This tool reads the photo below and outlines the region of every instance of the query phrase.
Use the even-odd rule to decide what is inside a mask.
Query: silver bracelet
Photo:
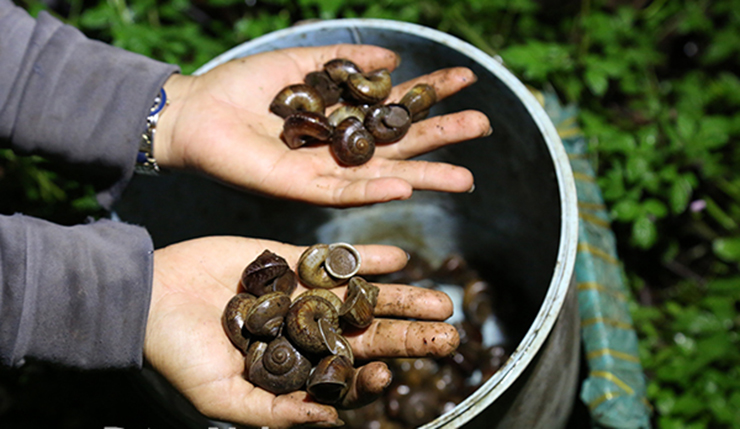
[[[135,170],[136,173],[150,175],[159,175],[160,169],[153,155],[153,142],[157,124],[161,113],[168,102],[165,90],[163,87],[155,98],[154,102],[147,117],[147,126],[145,132],[142,134],[136,161]]]

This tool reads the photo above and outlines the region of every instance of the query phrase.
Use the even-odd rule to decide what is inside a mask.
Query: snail
[[[342,93],[342,89],[336,82],[335,83],[325,71],[315,71],[307,74],[304,79],[304,82],[318,91],[322,98],[325,106],[330,106],[338,102]]]
[[[330,78],[333,81],[338,84],[343,84],[347,81],[349,74],[361,74],[362,70],[357,65],[351,61],[346,59],[336,58],[325,63],[323,69]]]
[[[337,355],[331,355],[323,358],[313,370],[308,378],[306,385],[307,391],[319,402],[331,404],[335,404],[341,400],[347,392],[350,386],[355,370],[351,362],[343,356]]]
[[[327,338],[327,334],[339,332],[339,321],[337,312],[333,305],[325,299],[317,296],[302,296],[293,302],[285,318],[285,326],[286,334],[300,349],[310,353],[326,353],[329,349],[328,344],[334,337]]]
[[[330,114],[328,118],[330,125],[336,128],[342,121],[348,117],[356,117],[360,122],[364,122],[366,113],[366,108],[359,106],[346,104],[339,107]]]
[[[408,108],[402,104],[375,105],[368,112],[364,121],[365,128],[374,136],[376,143],[385,143],[401,139],[409,129],[411,124],[411,115]]]
[[[323,114],[315,112],[297,111],[286,118],[283,125],[283,139],[292,150],[314,140],[325,141],[332,137],[333,130],[327,119]]]
[[[360,277],[352,277],[349,282],[347,290],[347,297],[339,311],[339,315],[343,320],[352,325],[359,328],[364,328],[370,325],[373,319],[373,314],[377,301],[379,289]]]
[[[254,295],[247,293],[240,293],[231,298],[226,307],[222,315],[222,324],[229,338],[236,347],[245,354],[249,343],[249,338],[244,335],[244,323],[248,312],[256,300]]]
[[[421,83],[416,85],[403,96],[399,103],[406,106],[412,115],[412,121],[416,122],[427,117],[430,109],[437,101],[437,95],[433,86]]]
[[[318,296],[325,299],[331,303],[338,313],[343,304],[342,300],[334,293],[327,289],[319,288],[311,289],[306,291],[299,295],[296,299],[300,298],[304,296]]]
[[[248,292],[256,296],[260,296],[270,292],[280,291],[290,296],[297,286],[297,280],[294,272],[290,270],[287,261],[283,258],[268,250],[266,250],[246,267],[242,274],[241,283],[244,289]]]
[[[319,91],[307,84],[295,84],[286,87],[277,94],[270,105],[270,111],[284,118],[289,116],[298,111],[303,111],[314,112],[323,114],[325,109],[325,103]]]
[[[348,117],[341,122],[336,128],[331,140],[331,145],[332,151],[338,160],[343,164],[349,166],[354,166],[363,164],[371,159],[375,151],[375,139],[371,133],[364,127],[362,122],[354,117]]]
[[[491,287],[486,281],[477,278],[468,282],[464,285],[463,308],[465,315],[470,322],[480,328],[487,319],[493,316],[493,311],[491,303]]]
[[[353,73],[348,76],[346,83],[348,96],[360,103],[369,104],[375,104],[387,98],[391,91],[392,86],[390,72],[385,68],[366,73]]]
[[[256,300],[247,312],[244,322],[244,327],[252,334],[256,336],[274,337],[278,335],[282,327],[284,318],[290,307],[290,299],[284,292],[271,292],[260,297]]]
[[[245,359],[247,378],[254,384],[274,394],[283,394],[300,389],[305,383],[311,370],[311,362],[297,350],[286,338],[281,336],[267,344],[263,342],[256,342],[251,346]]]
[[[333,355],[339,355],[343,356],[349,360],[351,364],[354,364],[354,355],[351,347],[347,339],[331,326],[330,322],[325,319],[320,319],[318,322],[320,337],[323,338],[329,352]]]
[[[359,252],[351,245],[344,243],[335,243],[330,245],[322,244],[317,244],[310,247],[303,252],[298,261],[297,274],[300,280],[309,287],[331,288],[344,283],[359,271],[361,260]]]

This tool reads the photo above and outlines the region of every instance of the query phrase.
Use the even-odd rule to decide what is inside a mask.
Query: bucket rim
[[[255,50],[267,47],[282,38],[316,31],[336,29],[349,30],[356,45],[362,43],[360,28],[400,32],[427,39],[460,52],[490,72],[512,91],[522,103],[541,133],[553,163],[559,194],[561,215],[560,240],[552,276],[546,294],[534,320],[507,362],[485,383],[451,410],[422,426],[421,429],[461,427],[493,402],[512,385],[530,364],[549,336],[561,311],[574,273],[578,236],[578,213],[576,187],[568,156],[555,127],[544,109],[527,87],[504,66],[499,58],[495,58],[459,38],[432,28],[417,24],[394,20],[367,18],[346,18],[311,22],[272,32],[236,46],[211,60],[193,73],[198,75],[230,60],[253,54]]]

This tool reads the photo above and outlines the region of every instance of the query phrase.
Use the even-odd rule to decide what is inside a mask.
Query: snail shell
[[[364,124],[367,129],[373,136],[377,143],[384,143],[399,140],[406,134],[411,125],[411,115],[407,107],[402,104],[388,104],[386,105],[379,105],[372,107],[365,117]]]
[[[281,394],[290,392],[300,389],[305,383],[311,370],[311,362],[304,356],[284,337],[278,337],[265,346],[255,346],[254,352],[250,346],[250,352],[248,356],[247,371],[249,381],[262,388],[275,394]]]
[[[333,81],[325,71],[315,71],[307,74],[304,79],[304,82],[317,90],[320,94],[324,101],[325,106],[331,106],[339,101],[342,91],[339,85]]]
[[[304,251],[298,261],[297,272],[299,279],[309,287],[320,288],[331,288],[341,284],[359,271],[361,260],[359,252],[351,245],[344,243],[335,243],[330,245],[322,244],[313,245]]]
[[[349,75],[346,82],[348,95],[353,99],[361,103],[368,104],[376,104],[387,98],[391,91],[392,87],[390,72],[386,69],[379,69],[366,74],[354,73]]]
[[[350,74],[362,73],[362,69],[350,60],[339,58],[328,61],[328,62],[324,64],[324,70],[331,79],[333,81],[338,84],[342,84],[346,82]]]
[[[416,85],[404,95],[400,101],[400,103],[406,106],[411,113],[413,123],[426,118],[430,109],[437,101],[437,95],[433,86],[421,83]]]
[[[306,385],[307,391],[319,402],[330,404],[338,403],[346,394],[350,386],[355,370],[350,361],[343,356],[335,355],[331,355],[323,358],[313,370],[308,378]]]
[[[282,327],[284,318],[290,307],[290,299],[284,292],[271,292],[260,297],[256,300],[247,313],[245,320],[244,325],[249,332],[257,336],[274,337],[278,335]]]
[[[249,337],[244,334],[246,333],[243,329],[247,313],[256,300],[256,297],[248,293],[238,293],[228,302],[222,315],[222,324],[228,337],[236,347],[244,353],[246,353],[249,342]]]
[[[324,340],[329,352],[334,355],[340,355],[345,357],[349,360],[351,364],[354,364],[354,357],[352,349],[347,339],[331,326],[325,319],[321,319],[318,323],[320,335]]]
[[[364,127],[361,121],[354,117],[350,117],[343,120],[336,128],[331,140],[331,147],[332,151],[338,160],[343,164],[350,166],[360,165],[370,160],[375,152],[375,139],[371,133]]]
[[[306,291],[299,295],[296,299],[300,298],[304,296],[318,296],[325,299],[331,303],[338,312],[341,307],[343,303],[341,299],[334,293],[327,289],[319,288],[311,289]]]
[[[332,135],[333,129],[324,115],[320,113],[298,111],[288,116],[284,122],[283,127],[283,138],[287,145],[292,149],[297,148],[313,140],[324,141],[328,140]]]
[[[271,103],[270,110],[281,117],[285,118],[298,111],[303,111],[314,112],[324,114],[325,106],[324,100],[318,90],[307,84],[294,84],[286,87],[277,94]]]
[[[488,282],[481,279],[475,279],[465,284],[463,296],[463,310],[466,317],[471,323],[480,328],[486,320],[494,314],[491,301],[491,288]]]
[[[358,328],[364,328],[370,325],[374,317],[374,310],[377,303],[377,297],[379,292],[379,288],[359,277],[354,277],[350,279],[347,290],[347,297],[339,311],[340,318],[345,321]]]
[[[328,118],[329,122],[331,126],[336,127],[345,119],[349,117],[356,117],[360,122],[364,122],[366,113],[366,109],[360,106],[346,104],[339,107],[330,114]]]
[[[303,296],[294,301],[287,314],[285,320],[286,335],[302,350],[309,353],[326,353],[329,349],[326,338],[326,332],[338,332],[339,324],[337,311],[329,301],[317,296]],[[325,318],[324,325],[320,328],[318,322]]]
[[[246,267],[242,274],[241,283],[246,291],[256,296],[261,296],[269,292],[280,291],[289,296],[295,289],[297,285],[297,280],[294,273],[289,268],[287,261],[278,255],[268,250],[266,250]]]

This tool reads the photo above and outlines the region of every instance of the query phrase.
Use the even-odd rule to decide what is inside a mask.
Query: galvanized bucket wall
[[[478,75],[478,83],[433,107],[432,116],[471,108],[483,111],[490,118],[494,131],[491,136],[436,151],[425,158],[442,160],[469,167],[476,177],[476,190],[473,194],[452,195],[418,192],[411,200],[345,210],[327,209],[245,195],[194,176],[175,174],[158,178],[136,177],[116,210],[124,220],[146,225],[158,246],[204,235],[233,234],[274,239],[299,244],[334,241],[391,243],[419,253],[435,264],[452,252],[460,252],[486,274],[488,280],[514,297],[520,324],[510,335],[518,346],[507,363],[480,388],[453,409],[423,427],[428,428],[563,428],[575,399],[579,351],[579,329],[575,295],[571,283],[577,243],[577,197],[569,161],[554,127],[531,93],[496,60],[463,41],[435,30],[401,22],[378,20],[335,20],[312,23],[279,31],[234,48],[205,65],[198,74],[232,59],[286,47],[323,45],[337,43],[363,43],[383,46],[398,52],[404,60],[392,77],[396,83],[445,67],[467,66]],[[157,397],[196,427],[203,427],[203,420],[151,373],[147,383],[157,391]]]

